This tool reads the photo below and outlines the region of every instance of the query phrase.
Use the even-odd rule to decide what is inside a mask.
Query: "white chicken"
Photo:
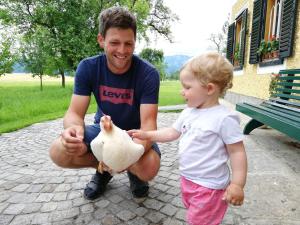
[[[102,162],[109,167],[112,171],[112,173],[120,172],[126,169],[131,165],[138,161],[144,152],[144,147],[140,144],[134,143],[130,136],[128,135],[126,131],[121,129],[112,123],[111,117],[106,115],[101,117],[100,124],[101,131],[97,137],[91,142],[91,148],[93,153],[99,162],[98,172],[103,172]]]

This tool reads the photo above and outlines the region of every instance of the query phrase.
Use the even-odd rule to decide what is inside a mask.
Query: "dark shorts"
[[[88,152],[89,150],[91,153],[91,149],[90,144],[93,139],[98,135],[101,130],[100,125],[98,124],[92,124],[94,125],[89,125],[85,126],[84,140],[88,148]],[[153,143],[152,148],[159,156],[160,157],[161,157],[161,153],[157,144],[158,143]]]

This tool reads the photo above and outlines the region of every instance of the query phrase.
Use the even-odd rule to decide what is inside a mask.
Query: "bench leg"
[[[244,134],[248,134],[253,130],[256,128],[261,126],[264,125],[264,124],[254,119],[251,119],[246,125],[244,128],[243,132]]]

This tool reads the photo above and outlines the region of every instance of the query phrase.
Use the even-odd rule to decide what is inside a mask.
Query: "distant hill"
[[[166,56],[164,57],[164,61],[166,65],[166,71],[167,75],[169,75],[179,70],[182,66],[191,56],[183,55],[174,55],[170,56]],[[27,72],[25,68],[21,63],[17,62],[13,65],[13,73],[23,73]]]
[[[164,57],[164,61],[166,65],[166,73],[169,75],[179,70],[182,66],[191,56],[183,55],[174,55],[172,56],[166,56]]]
[[[26,71],[25,67],[21,63],[17,62],[13,65],[13,73],[26,73],[29,71]]]

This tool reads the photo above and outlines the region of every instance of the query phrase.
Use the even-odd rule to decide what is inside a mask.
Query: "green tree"
[[[12,40],[8,39],[6,39],[0,42],[0,76],[6,73],[8,73],[12,72],[13,68],[12,67],[15,61],[15,58],[11,52],[11,50]]]
[[[74,71],[80,60],[88,56],[97,54],[100,50],[96,41],[96,36],[98,32],[98,23],[97,19],[100,11],[114,5],[121,5],[130,9],[137,16],[138,30],[138,39],[143,39],[148,40],[147,31],[153,31],[163,36],[169,40],[172,40],[170,26],[171,22],[178,20],[177,16],[171,13],[170,9],[163,4],[163,0],[88,0],[70,0],[66,1],[58,0],[49,0],[45,1],[37,0],[24,1],[10,0],[2,0],[0,11],[0,19],[2,22],[16,27],[20,34],[27,36],[26,40],[37,37],[33,35],[39,30],[43,30],[43,33],[48,35],[43,38],[43,44],[51,47],[44,48],[51,61],[62,78],[62,86],[65,86],[65,73]]]
[[[49,53],[49,46],[46,44],[44,45],[43,41],[47,35],[45,34],[44,30],[37,30],[37,32],[32,35],[30,39],[24,39],[23,42],[24,45],[21,50],[22,52],[22,61],[25,66],[27,71],[31,71],[33,77],[38,76],[40,80],[40,89],[42,92],[43,88],[43,78],[44,74],[53,75],[54,69],[55,71],[55,66],[52,65],[55,64],[54,58],[47,54],[48,51]]]
[[[160,74],[160,78],[161,80],[165,79],[166,75],[165,69],[164,58],[164,54],[162,50],[153,49],[149,48],[146,48],[142,50],[139,55],[140,57],[146,60],[152,64],[156,67]]]

